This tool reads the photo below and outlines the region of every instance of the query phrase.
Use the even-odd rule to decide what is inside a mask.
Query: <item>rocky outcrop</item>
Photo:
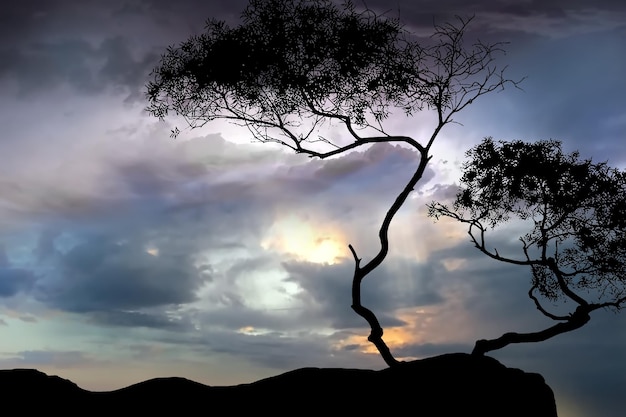
[[[401,367],[379,371],[352,369],[318,368],[303,368],[252,383],[225,387],[211,387],[182,378],[162,378],[154,379],[111,392],[91,392],[83,390],[71,382],[33,370],[0,371],[0,391],[5,399],[32,398],[22,409],[30,415],[34,411],[75,415],[107,414],[126,415],[141,413],[184,415],[244,415],[241,413],[257,413],[261,415],[286,416],[318,414],[329,415],[354,415],[397,414],[417,416],[557,417],[553,392],[540,375],[506,367],[493,358],[463,354],[449,354],[405,363]]]

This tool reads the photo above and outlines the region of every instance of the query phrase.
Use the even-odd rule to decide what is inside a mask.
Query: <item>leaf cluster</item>
[[[411,81],[414,56],[409,43],[403,41],[403,32],[397,20],[389,18],[381,19],[370,11],[357,12],[349,2],[341,7],[328,0],[305,1],[301,0],[252,0],[243,13],[241,26],[231,28],[221,21],[208,20],[205,33],[190,38],[177,48],[170,47],[153,73],[155,80],[148,85],[148,97],[152,104],[150,111],[161,118],[171,111],[197,118],[206,119],[230,109],[240,114],[252,114],[262,120],[273,120],[275,115],[310,112],[308,104],[333,102],[332,110],[361,122],[367,109],[378,118],[384,117],[387,102],[400,102]]]
[[[521,141],[503,142],[487,138],[467,152],[468,161],[464,163],[460,189],[452,208],[436,203],[430,205],[430,216],[450,216],[470,225],[470,234],[477,247],[492,257],[503,261],[532,266],[533,286],[545,297],[552,300],[569,297],[581,304],[586,302],[574,290],[585,290],[610,303],[623,300],[626,290],[626,173],[608,166],[605,162],[595,163],[589,159],[581,159],[578,152],[564,153],[560,142],[551,140],[526,143]],[[525,259],[505,258],[486,248],[484,234],[488,227],[493,228],[514,220],[526,220],[531,230],[520,238]]]

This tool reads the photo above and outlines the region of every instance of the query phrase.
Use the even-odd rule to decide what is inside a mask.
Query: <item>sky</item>
[[[165,48],[202,32],[207,17],[237,23],[246,1],[30,0],[5,4],[0,15],[0,353],[0,368],[35,368],[67,378],[89,390],[111,390],[158,376],[181,376],[214,386],[245,383],[305,366],[383,369],[384,363],[367,341],[368,325],[350,309],[350,287],[354,263],[347,246],[351,242],[365,261],[376,253],[378,228],[386,210],[414,170],[419,157],[408,149],[383,143],[323,161],[294,154],[271,144],[253,143],[247,130],[219,121],[169,138],[175,120],[160,121],[146,114],[145,85]],[[449,199],[459,180],[465,151],[488,136],[504,140],[560,139],[565,149],[626,169],[626,3],[617,0],[575,1],[397,1],[370,0],[366,4],[374,10],[398,12],[405,27],[415,33],[429,33],[433,23],[475,14],[469,34],[483,39],[510,42],[498,62],[512,79],[526,77],[521,86],[485,96],[463,111],[436,141],[427,172],[391,225],[389,258],[363,283],[363,303],[379,314],[391,352],[406,360],[453,352],[470,352],[476,339],[495,338],[508,331],[534,331],[552,325],[527,298],[530,270],[489,260],[472,247],[463,225],[427,218],[426,203]],[[554,391],[560,417],[621,416],[626,405],[626,316],[597,310],[586,327],[541,343],[510,346],[490,354],[506,365],[542,374]],[[385,125],[389,134],[408,135],[423,143],[432,129],[432,114],[409,118],[393,113]],[[520,251],[517,229],[491,235],[494,247]],[[347,133],[335,128],[329,133],[340,139]]]

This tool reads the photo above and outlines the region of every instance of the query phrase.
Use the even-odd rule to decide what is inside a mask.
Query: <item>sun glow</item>
[[[147,247],[149,248],[145,249],[145,252],[152,256],[156,257],[159,256],[159,249],[155,247]]]
[[[341,233],[333,228],[328,226],[313,224],[311,221],[292,215],[275,221],[261,245],[266,250],[273,250],[291,255],[300,260],[316,263],[336,264],[348,255],[347,245]]]
[[[416,308],[399,309],[396,316],[401,320],[406,323],[406,325],[390,327],[384,329],[384,337],[385,342],[392,350],[401,348],[409,345],[422,343],[429,339],[429,335],[422,328],[432,321],[432,313],[426,309]],[[367,340],[367,334],[353,334],[335,344],[334,349],[342,350],[349,346],[356,346],[358,351],[365,354],[379,354],[378,350],[372,343]],[[399,360],[413,360],[418,358],[406,356],[407,357],[398,357]]]
[[[251,336],[256,336],[269,334],[273,333],[271,330],[267,329],[259,329],[252,326],[246,326],[241,328],[236,332],[243,334]]]
[[[395,316],[406,324],[402,325],[384,328],[383,340],[395,355],[396,359],[406,361],[415,360],[421,357],[398,354],[402,349],[420,346],[425,344],[442,345],[453,343],[469,343],[474,340],[466,334],[467,324],[455,322],[446,317],[441,321],[442,312],[452,307],[455,311],[453,315],[458,316],[458,312],[454,307],[447,304],[429,306],[404,308],[396,310]],[[336,350],[344,350],[348,349],[369,355],[379,355],[377,348],[367,340],[367,333],[362,330],[350,335],[336,342],[332,348]],[[441,322],[452,325],[450,329]]]

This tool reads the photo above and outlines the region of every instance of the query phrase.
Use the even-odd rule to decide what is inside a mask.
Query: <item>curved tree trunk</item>
[[[419,165],[411,178],[400,193],[386,214],[379,232],[379,237],[381,245],[380,249],[376,256],[362,268],[360,265],[361,260],[357,255],[355,250],[352,245],[348,245],[355,261],[355,268],[352,285],[352,303],[351,307],[355,312],[366,320],[371,330],[368,340],[375,345],[385,362],[390,367],[394,367],[402,363],[395,359],[383,339],[383,330],[376,316],[372,311],[361,304],[361,284],[363,279],[371,272],[380,265],[387,255],[389,248],[388,231],[392,220],[394,216],[401,207],[422,176],[430,159],[427,148],[417,147],[420,154],[420,161]],[[435,133],[436,135],[441,127],[439,126]]]
[[[382,337],[384,332],[378,320],[372,311],[360,305],[351,305],[353,310],[367,321],[371,329],[370,335],[368,337],[368,341],[375,345],[386,364],[390,367],[394,367],[401,363],[393,356],[389,348],[384,341]]]
[[[476,341],[472,354],[481,356],[488,352],[502,348],[513,343],[521,343],[540,342],[548,339],[560,334],[575,330],[585,325],[590,319],[589,312],[593,309],[588,305],[582,305],[576,308],[574,313],[570,315],[567,321],[559,323],[546,329],[537,332],[527,333],[518,333],[512,332],[504,334],[497,339],[481,340]]]

